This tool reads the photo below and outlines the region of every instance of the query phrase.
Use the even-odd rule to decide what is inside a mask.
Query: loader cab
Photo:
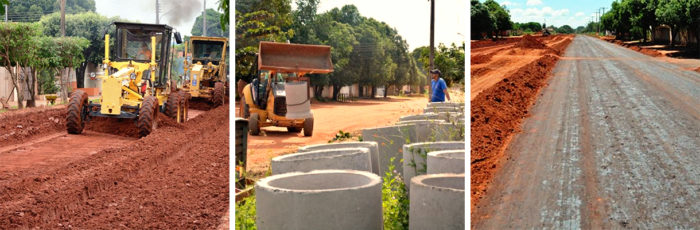
[[[126,23],[122,22],[115,22],[116,30],[116,44],[115,61],[126,62],[130,61],[142,63],[148,63],[151,61],[150,57],[151,37],[155,35],[156,41],[155,60],[157,64],[156,71],[156,81],[153,86],[160,87],[165,86],[168,78],[166,69],[168,61],[170,57],[170,47],[172,35],[172,27],[166,25],[156,24]],[[149,74],[150,71],[145,71],[144,74]]]

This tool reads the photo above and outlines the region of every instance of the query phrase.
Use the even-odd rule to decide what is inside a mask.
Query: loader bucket
[[[268,42],[259,42],[258,70],[267,70],[279,72],[293,72],[305,74],[314,73],[329,73],[333,71],[333,65],[331,61],[331,50],[330,46],[317,45],[295,44]]]

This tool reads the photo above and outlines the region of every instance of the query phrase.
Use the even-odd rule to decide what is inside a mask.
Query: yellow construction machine
[[[305,74],[328,73],[333,72],[333,65],[331,61],[331,46],[280,43],[272,42],[260,42],[257,61],[254,65],[256,76],[251,83],[244,87],[239,109],[242,116],[249,119],[249,130],[252,135],[259,135],[261,127],[271,126],[286,127],[289,132],[304,132],[304,136],[311,136],[313,132],[313,115],[310,110],[310,96],[309,79]]]
[[[187,111],[186,97],[184,93],[176,90],[176,86],[170,84],[168,66],[170,59],[171,37],[175,37],[176,43],[182,43],[181,38],[178,32],[172,33],[172,27],[165,25],[115,22],[116,30],[116,54],[114,60],[110,60],[110,34],[105,34],[105,56],[101,67],[103,72],[99,74],[91,74],[90,79],[101,81],[101,94],[98,100],[88,100],[87,94],[81,90],[77,90],[71,94],[66,120],[67,132],[73,134],[81,134],[86,124],[93,117],[108,117],[134,120],[141,136],[145,136],[151,133],[157,126],[157,116],[159,112],[163,112],[168,116],[175,119],[179,122],[184,122]]]
[[[192,36],[189,41],[185,44],[185,61],[184,65],[185,71],[185,76],[182,82],[182,90],[187,91],[192,98],[207,98],[215,106],[223,105],[225,100],[227,76],[226,53],[228,45],[228,39],[220,37],[212,37]],[[191,62],[189,59],[188,53],[191,54]]]

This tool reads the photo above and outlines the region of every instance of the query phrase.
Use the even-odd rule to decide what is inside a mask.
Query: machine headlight
[[[92,72],[91,74],[90,72],[90,78],[91,80],[95,80],[96,78],[96,73]]]
[[[107,69],[107,64],[106,63],[102,65],[103,70],[104,69]]]
[[[131,73],[130,78],[133,80],[137,79],[136,78],[136,74],[135,73]]]
[[[125,86],[127,86],[128,88],[129,84],[129,80],[127,79],[123,79],[122,81],[122,85]]]

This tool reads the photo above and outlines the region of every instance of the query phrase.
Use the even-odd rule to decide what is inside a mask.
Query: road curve
[[[537,228],[560,229],[610,229],[627,228],[642,229],[697,228],[700,224],[700,124],[700,74],[683,68],[598,39],[586,36],[576,36],[553,71],[553,76],[532,109],[532,116],[523,121],[523,132],[516,135],[506,150],[507,159],[472,215],[472,224],[475,229],[526,229]]]

